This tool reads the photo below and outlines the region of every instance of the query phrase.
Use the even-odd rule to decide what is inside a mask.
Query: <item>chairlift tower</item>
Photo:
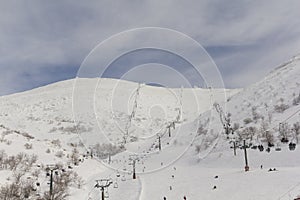
[[[136,179],[136,161],[139,161],[139,158],[135,155],[131,155],[129,159],[133,162],[128,165],[132,165],[133,167],[133,179]]]
[[[233,144],[234,156],[238,155],[236,154],[236,150],[237,146],[236,147],[236,142],[237,141],[233,140]]]
[[[246,172],[249,171],[248,159],[247,154],[246,140],[243,140],[243,146],[245,158],[245,170]]]
[[[167,125],[168,133],[169,137],[171,137],[171,123],[168,127]]]
[[[214,103],[214,105],[213,105],[215,108],[218,114],[219,114],[220,120],[222,124],[225,131],[225,134],[228,135],[229,135],[230,132],[232,132],[231,123],[229,114],[227,114],[227,117],[225,114],[223,110],[219,104],[218,103]]]
[[[113,182],[111,179],[99,179],[101,180],[96,180],[96,185],[94,187],[96,188],[100,188],[101,194],[101,200],[105,200],[105,189],[109,187]]]
[[[161,144],[161,140],[162,134],[160,133],[157,134],[158,144],[158,148],[160,152],[162,148]]]
[[[159,134],[158,138],[158,142],[159,144],[158,143],[159,151],[161,151],[161,136]]]
[[[58,169],[57,165],[51,164],[49,166],[48,164],[46,170],[49,171],[50,171],[50,185],[49,192],[50,200],[54,199],[53,198],[53,171],[57,170]]]
[[[234,130],[232,128],[232,136],[231,141],[233,145],[234,156],[238,155],[237,154],[237,150],[236,152],[237,146],[237,142]]]

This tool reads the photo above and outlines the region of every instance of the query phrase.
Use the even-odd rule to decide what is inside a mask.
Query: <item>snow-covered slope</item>
[[[231,96],[240,90],[226,90],[220,89],[212,92],[206,89],[175,89],[161,88],[144,85],[140,85],[132,82],[110,79],[78,79],[75,86],[79,87],[80,96],[76,96],[76,92],[73,94],[75,80],[67,80],[29,91],[12,95],[0,97],[0,102],[1,106],[0,117],[2,128],[12,131],[17,131],[31,135],[37,140],[42,140],[63,137],[70,139],[77,133],[82,134],[86,133],[90,135],[99,135],[97,128],[101,128],[107,138],[112,134],[110,142],[115,142],[121,138],[117,135],[122,133],[128,124],[128,120],[134,109],[134,100],[136,99],[137,105],[130,129],[133,135],[137,135],[140,137],[154,134],[168,123],[175,120],[178,115],[181,114],[180,119],[183,122],[194,120],[201,112],[205,112],[211,108],[212,94],[214,94],[214,98],[221,100],[225,98],[224,94]],[[86,95],[89,90],[93,91],[93,102],[89,105],[81,105],[82,100],[85,104]],[[140,87],[139,96],[135,94],[138,87]],[[102,134],[98,142],[104,141]],[[87,111],[89,107],[92,107],[91,113]],[[91,140],[96,139],[90,136]],[[96,90],[94,94],[95,86]]]
[[[143,179],[145,185],[153,185],[143,189],[143,199],[150,199],[149,195],[154,195],[155,199],[162,199],[164,195],[170,199],[182,199],[184,194],[190,199],[255,199],[255,200],[293,199],[300,194],[300,176],[298,172],[300,168],[299,148],[290,152],[288,143],[281,143],[282,136],[279,132],[279,124],[287,123],[286,131],[289,142],[296,142],[297,137],[293,125],[300,122],[300,57],[295,57],[274,70],[263,80],[242,90],[237,94],[227,99],[226,106],[219,102],[225,113],[231,113],[231,127],[235,129],[234,134],[230,134],[227,140],[217,110],[203,114],[193,123],[201,127],[192,146],[180,160],[165,170],[154,174],[146,175]],[[261,153],[258,149],[248,148],[248,157],[250,172],[244,173],[244,153],[240,146],[244,138],[249,146],[263,145],[265,150]],[[237,156],[233,156],[232,141],[236,141],[238,146]],[[269,153],[265,151],[268,146],[268,140],[274,144]],[[276,172],[268,172],[269,168],[276,168]],[[162,183],[163,187],[154,186],[157,182]],[[190,139],[181,138],[182,142]],[[254,130],[252,134],[249,130]],[[175,179],[171,178],[175,174]]]
[[[137,152],[146,151],[155,141],[157,133],[165,129],[168,124],[174,121],[178,124],[191,122],[201,113],[210,109],[212,101],[216,98],[221,101],[225,99],[225,95],[230,96],[240,91],[219,89],[213,90],[196,88],[192,89],[174,89],[149,86],[126,81],[109,79],[77,79],[60,82],[26,92],[0,97],[1,110],[0,115],[1,148],[8,155],[15,155],[21,152],[32,154],[37,154],[39,163],[45,164],[62,163],[66,166],[71,164],[70,157],[74,148],[78,148],[83,155],[88,148],[96,144],[109,143],[119,145],[123,142],[124,134],[127,129],[129,139],[126,144],[127,152],[133,151]],[[83,174],[84,168],[90,168],[84,165],[77,173]],[[87,176],[87,181],[89,176],[94,177],[93,172]],[[90,165],[96,165],[92,161]],[[162,141],[164,145],[167,141]]]
[[[0,146],[8,155],[14,155],[20,152],[39,155],[37,163],[47,164],[60,162],[83,177],[85,184],[79,188],[71,187],[69,199],[99,199],[100,191],[95,187],[95,180],[108,177],[114,182],[108,189],[110,199],[150,199],[183,199],[183,195],[190,199],[255,199],[259,200],[274,199],[292,199],[300,194],[299,179],[300,160],[298,146],[295,151],[289,151],[288,145],[280,142],[281,137],[278,130],[279,123],[287,123],[291,126],[299,120],[300,100],[299,93],[300,61],[299,57],[295,57],[288,62],[274,70],[263,80],[243,90],[161,88],[126,81],[109,79],[79,79],[60,82],[48,86],[17,94],[0,97],[0,133],[2,134]],[[237,149],[237,156],[233,156],[230,140],[240,141],[246,138],[248,144],[267,146],[266,132],[271,135],[272,142],[275,146],[269,152],[248,148],[250,172],[244,173],[244,155],[242,149]],[[224,133],[219,114],[212,106],[216,101],[220,104],[225,113],[231,113],[231,124],[235,129],[234,134],[229,134],[229,141]],[[72,158],[74,147],[80,151],[81,162],[74,165]],[[47,191],[48,178],[44,177],[37,180],[43,185],[36,193]],[[132,159],[136,159],[137,179],[132,180]],[[1,186],[11,174],[1,170]],[[294,133],[291,128],[287,135],[290,141],[297,141]],[[88,149],[93,147],[93,159],[86,155]],[[274,172],[268,172],[269,167],[278,169]],[[112,146],[100,146],[111,142]],[[249,134],[250,127],[255,132]],[[275,147],[282,149],[275,152]],[[161,148],[159,151],[159,139]],[[122,149],[116,148],[122,145]]]

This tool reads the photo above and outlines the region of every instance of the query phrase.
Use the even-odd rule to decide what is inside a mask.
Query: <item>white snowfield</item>
[[[300,193],[300,151],[298,145],[294,151],[289,151],[289,145],[281,143],[278,130],[279,122],[293,124],[300,121],[300,105],[293,102],[300,92],[300,57],[294,57],[290,61],[271,72],[265,79],[243,90],[205,89],[198,88],[188,89],[161,88],[126,81],[110,79],[77,79],[60,82],[26,92],[0,97],[0,129],[1,137],[0,148],[10,155],[15,155],[20,152],[38,155],[38,163],[49,164],[61,162],[70,165],[68,157],[75,145],[83,155],[95,144],[105,144],[124,145],[126,150],[105,159],[88,158],[73,168],[85,181],[84,186],[79,189],[75,187],[70,187],[70,200],[84,200],[101,199],[100,190],[94,187],[97,179],[110,178],[113,182],[105,193],[106,199],[119,200],[164,200],[183,200],[185,195],[187,200],[215,200],[219,199],[238,200],[286,200],[295,199]],[[254,127],[258,130],[247,143],[268,146],[260,131],[263,123],[273,137],[274,146],[270,153],[249,148],[247,149],[250,171],[245,172],[244,149],[238,148],[234,157],[232,146],[226,138],[218,113],[212,108],[215,101],[220,104],[225,113],[231,113],[231,123],[239,126],[234,135],[230,135],[230,140],[238,138],[238,134],[249,127]],[[0,185],[8,184],[12,172],[7,170],[0,170]],[[133,160],[129,160],[135,153],[137,179],[132,178]],[[43,185],[40,192],[46,191],[48,179],[41,176],[40,181]],[[291,130],[289,134],[290,141],[296,142]],[[63,152],[63,157],[56,156],[58,152]],[[24,148],[27,142],[33,148]],[[162,149],[159,150],[159,135]],[[197,131],[200,126],[204,131]],[[271,168],[277,171],[267,171]],[[58,138],[60,145],[55,142]]]

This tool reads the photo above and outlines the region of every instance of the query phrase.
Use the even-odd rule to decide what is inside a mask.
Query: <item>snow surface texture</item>
[[[76,89],[72,88],[75,80],[64,81],[23,93],[1,97],[0,128],[1,138],[0,147],[9,155],[15,155],[19,152],[38,155],[38,163],[48,164],[61,162],[70,164],[68,157],[75,145],[82,154],[98,143],[103,144],[125,145],[126,151],[122,150],[110,157],[96,158],[96,151],[93,159],[89,158],[73,168],[84,180],[85,184],[80,188],[71,187],[69,199],[100,199],[100,189],[94,188],[96,179],[109,178],[114,182],[106,191],[110,199],[136,200],[134,199],[151,200],[156,199],[179,200],[186,196],[188,200],[230,199],[234,200],[247,199],[263,200],[286,199],[293,199],[300,194],[300,167],[299,147],[294,151],[289,151],[288,144],[280,143],[279,123],[287,122],[291,125],[299,121],[300,105],[293,102],[299,94],[300,61],[299,57],[295,57],[269,74],[265,79],[243,90],[226,90],[226,96],[223,89],[173,89],[154,87],[130,82],[107,79],[76,79]],[[250,127],[255,127],[257,131],[247,143],[267,146],[262,130],[262,125],[272,134],[274,146],[270,153],[249,148],[248,153],[250,172],[244,172],[244,151],[238,147],[235,157],[228,141],[237,140]],[[238,126],[234,135],[225,136],[218,114],[213,108],[213,102],[218,102],[226,113],[231,113],[231,123]],[[1,185],[7,183],[12,173],[8,170],[0,170]],[[132,157],[135,153],[137,178],[132,180]],[[47,179],[42,177],[38,179],[43,185],[40,190],[48,190]],[[170,127],[171,134],[169,138],[168,127],[173,121],[176,128]],[[162,151],[158,150],[158,136],[160,136]],[[296,140],[290,132],[289,140]],[[269,168],[276,168],[276,171],[268,172]],[[58,152],[63,152],[63,156],[57,156]],[[26,143],[33,146],[26,149]],[[275,147],[282,150],[276,152]],[[75,97],[71,98],[74,90]]]

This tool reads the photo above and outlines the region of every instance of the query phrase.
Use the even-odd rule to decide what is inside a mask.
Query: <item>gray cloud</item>
[[[156,26],[174,29],[187,34],[205,46],[218,65],[225,81],[225,85],[229,87],[243,87],[260,79],[273,68],[300,51],[300,35],[299,12],[300,2],[295,0],[287,2],[278,0],[272,1],[240,1],[236,0],[226,1],[215,0],[195,1],[174,1],[168,0],[138,1],[134,0],[114,1],[105,0],[99,1],[74,1],[69,0],[55,1],[20,1],[14,0],[8,1],[0,0],[0,67],[1,71],[0,78],[0,95],[7,94],[28,89],[43,84],[68,78],[74,77],[80,64],[88,53],[100,42],[114,34],[132,28],[147,26]]]

